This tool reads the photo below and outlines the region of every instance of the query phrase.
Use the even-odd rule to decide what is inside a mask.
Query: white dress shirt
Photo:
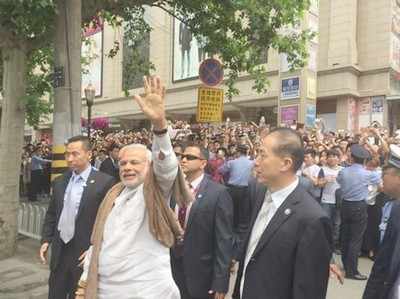
[[[299,182],[298,176],[291,184],[284,188],[280,190],[276,191],[272,193],[267,190],[264,202],[258,214],[252,229],[245,257],[243,273],[240,286],[240,293],[242,297],[242,295],[247,266],[261,238],[261,237],[279,208],[284,202],[288,196],[292,193],[297,186]]]
[[[193,201],[191,201],[187,207],[186,211],[185,224],[185,228],[188,221],[189,216],[191,207],[196,199],[196,194],[199,188],[201,183],[204,178],[204,174],[203,174],[191,182],[189,186],[191,191],[193,195]],[[179,215],[179,207],[177,204],[175,207],[175,212],[178,217]]]
[[[75,208],[75,215],[77,215],[79,208],[82,196],[84,189],[86,186],[87,180],[91,172],[92,168],[90,164],[84,171],[79,174],[72,172],[72,174],[68,184],[66,190],[64,197],[64,201],[68,199],[67,198],[70,191],[70,197],[73,202],[74,202]]]
[[[204,177],[204,174],[203,174],[197,178],[190,183],[192,193],[193,192],[196,191],[194,190],[198,191],[198,189]]]

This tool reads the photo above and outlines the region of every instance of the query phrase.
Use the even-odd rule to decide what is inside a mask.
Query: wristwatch
[[[153,129],[153,133],[158,136],[160,136],[166,134],[168,132],[168,128],[164,128],[166,129],[158,130]]]

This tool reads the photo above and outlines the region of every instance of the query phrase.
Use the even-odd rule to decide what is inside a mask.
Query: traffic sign
[[[198,91],[197,122],[222,122],[223,112],[223,106],[224,90],[215,88],[200,87]]]
[[[202,62],[199,68],[199,77],[202,82],[207,86],[212,86],[210,87],[216,86],[222,82],[223,78],[224,75],[222,66],[220,62],[216,59],[212,58],[208,58]]]

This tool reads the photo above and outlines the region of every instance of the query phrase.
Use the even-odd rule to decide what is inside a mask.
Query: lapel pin
[[[291,209],[286,209],[284,212],[285,215],[290,215],[291,213]]]
[[[95,183],[95,180],[91,180],[90,182],[91,184]]]
[[[196,197],[201,198],[202,198],[202,194],[200,194]]]

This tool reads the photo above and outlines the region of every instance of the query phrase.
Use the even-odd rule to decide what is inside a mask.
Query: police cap
[[[389,155],[388,164],[390,164],[390,165],[400,169],[400,147],[396,145],[392,144],[391,146],[390,144],[390,151]]]
[[[358,144],[355,144],[350,147],[351,152],[352,156],[359,159],[367,159],[370,157],[370,153],[362,146]]]

